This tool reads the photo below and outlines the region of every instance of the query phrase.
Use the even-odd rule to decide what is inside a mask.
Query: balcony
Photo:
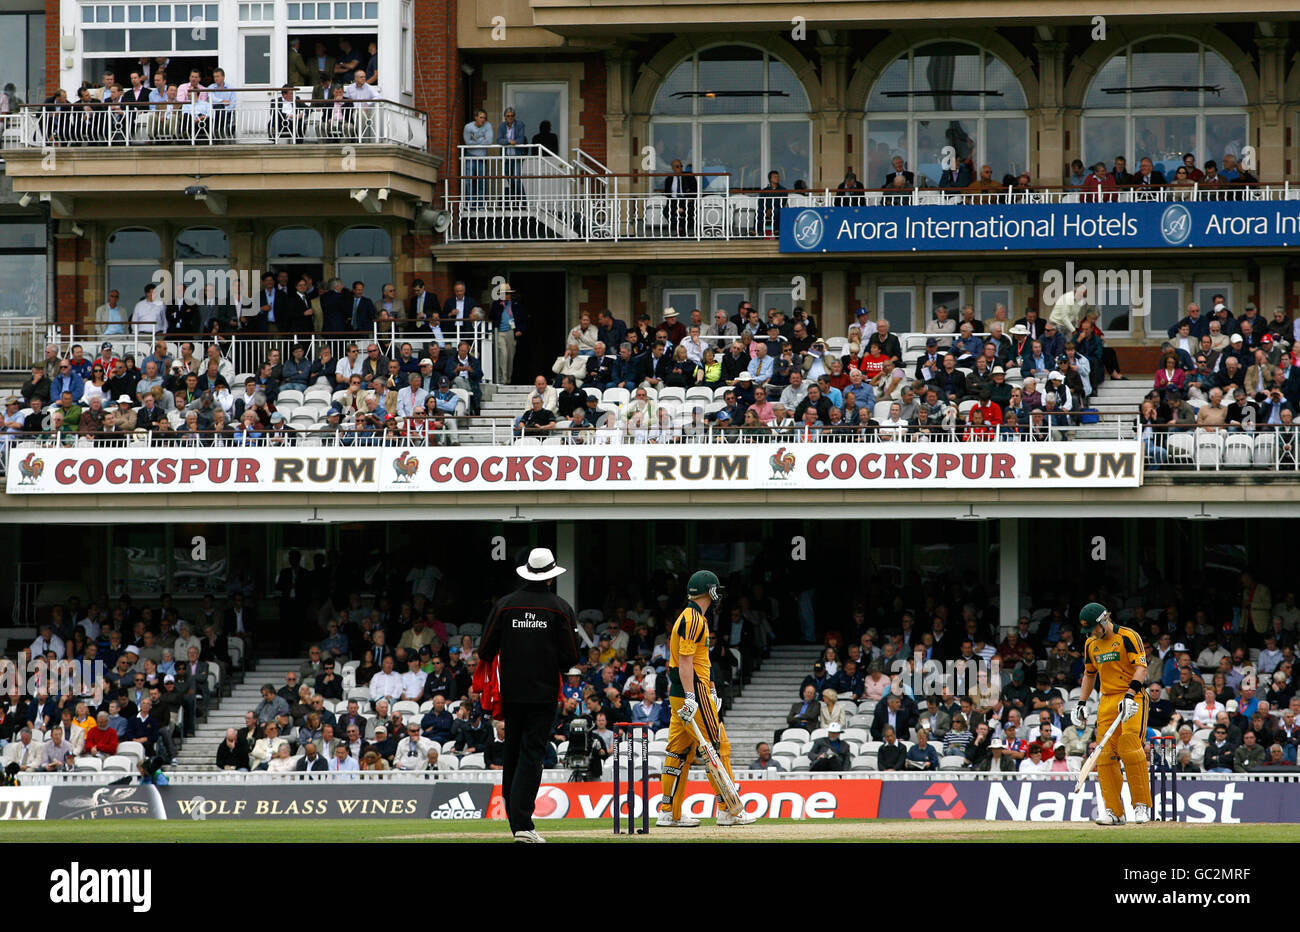
[[[235,103],[223,108],[208,103],[35,105],[0,117],[6,171],[18,193],[38,193],[51,203],[55,215],[92,219],[121,217],[121,187],[105,183],[105,178],[129,178],[132,197],[158,197],[167,214],[266,216],[269,198],[275,198],[275,209],[284,216],[318,216],[323,212],[354,211],[359,203],[372,213],[411,217],[416,203],[430,201],[437,162],[427,151],[426,114],[388,101],[342,102],[281,101],[277,94],[262,90],[231,92]],[[183,195],[192,184],[209,190],[204,200]]]
[[[1280,184],[1137,188],[1092,193],[1074,188],[971,190],[919,188],[841,192],[833,189],[772,192],[730,189],[726,174],[691,175],[696,191],[675,197],[663,192],[667,174],[624,175],[595,171],[579,162],[569,164],[547,152],[523,156],[462,156],[461,178],[444,181],[444,200],[450,215],[446,236],[449,243],[564,242],[609,244],[646,241],[706,243],[715,250],[730,242],[745,250],[736,256],[819,251],[903,251],[1093,249],[1099,247],[1145,249],[1195,246],[1285,248],[1300,242],[1300,203],[1300,187]],[[1046,222],[1052,241],[1025,235],[983,245],[976,237],[935,237],[935,225],[987,219],[1009,225]],[[815,210],[827,225],[849,221],[865,235],[852,243],[835,246],[793,235],[793,219],[807,209]],[[1135,236],[1154,237],[1169,206],[1176,204],[1176,215],[1194,228],[1180,241],[1172,228],[1153,242],[1137,242]],[[1200,216],[1209,217],[1209,230],[1215,230],[1214,216],[1222,215],[1222,242],[1196,236]],[[893,236],[873,236],[868,228],[893,224]],[[1269,229],[1257,239],[1245,240],[1263,221]],[[1106,243],[1097,239],[1118,224],[1125,225]],[[1067,214],[1083,218],[1078,224],[1052,219]]]

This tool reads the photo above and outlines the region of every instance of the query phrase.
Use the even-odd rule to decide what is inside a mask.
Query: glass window
[[[794,304],[791,288],[770,288],[761,290],[759,302],[762,316],[765,320],[770,318],[770,311],[774,309],[783,312],[787,320],[792,320]]]
[[[391,236],[380,227],[353,227],[346,230],[338,237],[337,253],[340,258],[348,257],[383,258],[387,261],[391,256]]]
[[[229,259],[229,242],[225,232],[214,228],[190,228],[177,235],[175,243],[175,256],[176,260],[207,259]]]
[[[111,234],[106,245],[106,256],[108,260],[123,259],[127,260],[156,259],[161,255],[161,241],[157,234],[150,230],[135,228],[126,228]]]
[[[43,223],[13,222],[0,224],[0,318],[27,317],[44,318],[47,311],[45,227]]]
[[[733,188],[758,188],[765,184],[768,170],[780,171],[783,186],[791,188],[796,180],[811,181],[811,127],[807,94],[792,68],[762,50],[747,46],[731,45],[706,48],[675,67],[660,85],[652,110],[651,140],[657,154],[656,171],[668,171],[673,158],[680,158],[689,171],[722,171],[730,178],[707,181],[703,187],[716,189],[727,183]]]
[[[707,308],[701,307],[707,322],[713,323],[713,313],[719,310],[724,310],[729,317],[736,313],[740,303],[749,299],[749,291],[745,289],[714,289],[711,293],[711,307]]]
[[[268,245],[268,257],[273,259],[278,258],[320,258],[323,254],[323,242],[320,232],[306,227],[290,227],[276,231],[270,238]]]
[[[910,288],[880,288],[878,298],[879,314],[889,321],[892,331],[899,333],[911,332],[914,328],[913,323],[914,290]]]
[[[1028,165],[1028,123],[1025,93],[1009,67],[990,52],[965,42],[946,41],[923,44],[903,55],[883,71],[868,96],[865,129],[865,168],[868,187],[883,186],[894,156],[904,157],[906,170],[916,173],[918,185],[934,185],[941,179],[943,150],[951,146],[959,160],[992,165],[995,178],[1025,170]]]
[[[1164,334],[1181,319],[1184,314],[1182,296],[1183,290],[1180,285],[1153,285],[1148,298],[1146,329],[1148,336]]]
[[[682,319],[689,319],[689,310],[699,306],[701,292],[697,289],[664,289],[662,296],[663,308],[672,307],[677,310]],[[658,325],[658,315],[651,311],[652,325]]]
[[[976,299],[975,306],[977,319],[984,321],[993,319],[995,306],[1000,303],[1007,308],[1008,318],[1014,321],[1015,316],[1012,312],[1011,296],[1012,292],[1010,287],[982,287],[976,289]],[[950,308],[950,317],[957,320],[960,311]]]
[[[960,308],[966,303],[964,289],[960,287],[940,286],[933,286],[926,289],[926,322],[934,318],[936,308],[941,305],[948,307],[950,319],[960,319]]]
[[[1104,158],[1109,164],[1117,154],[1126,156],[1131,171],[1143,157],[1151,158],[1156,168],[1167,175],[1175,169],[1186,151],[1195,154],[1198,166],[1229,153],[1237,155],[1249,136],[1244,86],[1229,63],[1220,54],[1193,39],[1162,37],[1138,41],[1108,60],[1093,79],[1086,94],[1083,121],[1083,147],[1090,163]]]
[[[1196,284],[1195,289],[1195,298],[1202,310],[1203,315],[1212,314],[1215,306],[1214,295],[1219,294],[1224,295],[1224,302],[1226,306],[1234,311],[1234,315],[1240,313],[1235,307],[1233,300],[1233,287],[1231,283],[1211,283]]]
[[[161,241],[158,235],[150,230],[138,228],[128,228],[117,231],[109,236],[106,246],[106,291],[115,289],[120,292],[123,304],[130,308],[144,296],[144,286],[154,279],[154,274],[161,266]]]
[[[129,38],[131,50],[143,52],[160,51],[169,51],[172,46],[172,29],[162,29],[138,28],[130,30]]]

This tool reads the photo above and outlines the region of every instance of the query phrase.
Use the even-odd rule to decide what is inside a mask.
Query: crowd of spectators
[[[960,769],[1043,772],[1073,770],[1096,745],[1094,725],[1078,729],[1070,720],[1083,671],[1083,639],[1064,603],[1019,617],[1017,628],[999,637],[988,627],[973,603],[963,604],[956,619],[942,602],[923,612],[869,613],[861,604],[844,632],[827,632],[825,652],[800,685],[774,749],[764,741],[758,758],[788,768],[801,756],[812,770],[850,770],[861,757],[860,767],[879,770],[928,769]],[[1204,606],[1181,612],[1175,600],[1158,612],[1138,606],[1117,611],[1117,621],[1143,635],[1148,666],[1149,738],[1177,737],[1176,765],[1181,772],[1243,772],[1259,767],[1296,766],[1300,739],[1300,697],[1295,668],[1300,616],[1293,592],[1274,604],[1269,588],[1243,573],[1238,607],[1219,618]]]
[[[1293,435],[1300,404],[1300,370],[1292,349],[1300,338],[1300,321],[1293,321],[1282,306],[1275,308],[1270,319],[1262,316],[1253,303],[1247,304],[1241,316],[1236,318],[1221,294],[1213,297],[1213,310],[1206,315],[1195,301],[1188,305],[1186,315],[1168,330],[1168,340],[1161,345],[1161,360],[1150,391],[1139,406],[1147,459],[1162,463],[1168,456],[1160,438],[1162,434],[1198,430],[1214,433],[1273,431],[1283,438],[1283,459],[1296,463],[1296,446]]]
[[[1072,293],[1045,321],[1033,307],[1014,322],[1000,303],[988,320],[978,320],[971,304],[954,314],[940,304],[927,324],[925,348],[916,358],[907,355],[887,319],[860,307],[845,337],[826,339],[805,309],[769,309],[766,321],[749,301],[742,301],[733,315],[718,309],[710,322],[695,308],[684,322],[676,308],[666,308],[658,326],[644,313],[630,326],[606,308],[594,319],[584,311],[549,373],[538,374],[513,427],[517,436],[561,436],[569,442],[614,442],[610,434],[648,443],[695,439],[718,432],[730,439],[904,439],[910,436],[959,436],[966,440],[1047,440],[1061,437],[1053,429],[1077,425],[1104,378],[1123,378],[1113,352],[1105,347],[1096,311],[1076,302]]]
[[[242,651],[251,649],[248,611],[238,593],[223,610],[209,596],[198,611],[184,618],[169,594],[163,594],[155,604],[138,605],[127,595],[114,600],[105,595],[84,605],[76,596],[50,607],[33,642],[0,659],[10,690],[0,698],[0,758],[18,770],[71,771],[84,756],[103,760],[130,752],[137,760],[171,764],[185,738],[194,735],[198,720],[208,712],[217,696],[212,687],[228,679],[232,668],[231,637]]]
[[[146,432],[183,446],[288,445],[297,429],[309,430],[321,442],[364,445],[388,438],[416,438],[428,442],[448,442],[448,419],[479,412],[483,371],[471,339],[461,339],[454,325],[443,330],[434,311],[422,323],[431,335],[418,354],[410,342],[395,344],[391,360],[376,341],[347,344],[342,358],[336,359],[328,343],[320,343],[315,359],[308,357],[309,344],[288,339],[289,359],[271,347],[255,373],[238,376],[220,339],[205,343],[154,341],[152,352],[138,359],[133,352],[116,357],[113,340],[103,341],[92,358],[79,343],[70,346],[66,357],[55,344],[47,346],[44,359],[36,361],[17,395],[6,397],[2,433],[3,448],[22,440],[43,440],[68,445],[90,439],[109,440]],[[320,402],[304,405],[304,394],[314,389]]]
[[[240,770],[446,770],[473,766],[500,770],[504,749],[504,723],[493,720],[473,685],[480,625],[470,622],[456,626],[444,621],[422,580],[422,571],[413,570],[392,599],[386,594],[368,601],[355,591],[328,596],[304,623],[312,640],[299,670],[287,672],[283,684],[265,683],[257,708],[247,710],[244,729],[231,729],[215,753],[218,768]],[[574,718],[587,718],[593,737],[590,766],[597,774],[612,748],[612,725],[627,721],[647,721],[666,728],[669,712],[666,700],[667,632],[682,594],[676,580],[665,576],[649,607],[639,599],[630,605],[619,599],[609,611],[588,608],[579,613],[578,639],[582,661],[568,671],[557,708],[547,766],[556,766]],[[756,586],[722,609],[710,651],[714,680],[725,706],[732,700],[733,684],[759,665],[773,640],[777,603]],[[296,630],[303,620],[286,619],[282,611],[282,630]]]

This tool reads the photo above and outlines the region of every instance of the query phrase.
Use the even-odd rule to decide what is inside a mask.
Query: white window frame
[[[895,329],[895,332],[914,332],[915,328],[917,311],[916,304],[916,288],[908,286],[880,286],[877,290],[877,318],[885,314],[885,295],[890,294],[904,294],[908,297],[910,325],[905,328],[894,328],[891,319],[891,329]]]
[[[1176,305],[1178,312],[1174,319],[1175,324],[1185,316],[1185,296],[1186,292],[1183,283],[1173,282],[1166,283],[1152,283],[1151,292],[1172,290],[1177,293]],[[1157,327],[1152,331],[1150,322],[1153,309],[1151,305],[1151,295],[1148,295],[1148,305],[1142,309],[1142,317],[1148,337],[1158,337],[1163,340],[1167,335],[1167,327]]]
[[[513,108],[524,123],[529,139],[538,132],[538,121],[524,119],[524,111],[516,104],[515,95],[518,90],[525,90],[551,92],[556,94],[560,103],[559,125],[552,125],[552,130],[559,140],[559,151],[555,154],[567,160],[569,149],[570,85],[566,82],[544,81],[512,81],[503,83],[502,90],[502,114],[506,108]],[[496,126],[501,114],[489,114],[489,120]]]
[[[1239,309],[1234,307],[1234,284],[1230,282],[1205,282],[1195,281],[1192,286],[1193,290],[1193,299],[1200,303],[1202,315],[1212,315],[1214,311],[1213,305],[1208,302],[1200,302],[1200,295],[1204,292],[1209,292],[1212,300],[1213,293],[1222,292],[1225,297],[1226,305],[1233,313],[1234,317],[1240,316]]]
[[[966,297],[967,291],[966,286],[958,284],[943,284],[939,285],[927,285],[925,289],[925,304],[923,310],[924,324],[928,325],[933,309],[936,305],[935,295],[939,292],[955,292],[958,296],[955,301],[946,302],[949,312],[950,319],[960,321],[961,307],[968,303]],[[923,325],[920,330],[926,329]]]
[[[706,321],[712,323],[714,313],[719,309],[724,310],[729,318],[735,314],[738,301],[751,301],[749,289],[732,287],[710,288],[710,305],[705,314]],[[725,304],[720,303],[719,298],[722,294],[731,296]],[[702,311],[707,310],[701,306]],[[764,312],[760,311],[760,316]]]
[[[758,305],[761,315],[766,321],[769,307],[773,304],[767,296],[772,295],[779,295],[783,301],[788,301],[790,306],[788,310],[778,305],[778,309],[786,313],[787,320],[792,319],[794,307],[804,306],[804,303],[793,300],[791,287],[768,287],[760,288]]]
[[[661,306],[658,310],[661,314],[663,310],[670,306],[677,310],[679,321],[689,320],[689,312],[692,308],[701,307],[700,302],[702,291],[700,287],[673,287],[663,286],[660,291],[661,301]],[[652,309],[651,314],[651,331],[659,324],[659,316]],[[682,301],[678,299],[670,299],[670,295],[690,295],[689,301]],[[689,304],[689,306],[678,306]]]
[[[280,82],[275,81],[276,71],[275,52],[276,46],[274,29],[269,27],[240,28],[238,35],[238,58],[240,71],[237,79],[239,87],[249,87],[264,86],[270,88],[280,86]],[[267,61],[268,83],[264,85],[254,85],[248,77],[248,63],[245,43],[246,39],[253,36],[266,37],[268,41],[267,52]]]
[[[991,306],[986,317],[981,309],[981,297],[990,292],[1000,292],[1006,294],[1006,300],[1002,302],[1006,306],[1009,319],[1014,322],[1013,305],[1015,290],[1013,285],[985,285],[975,287],[975,299],[973,303],[975,308],[976,318],[980,320],[991,319],[993,311]],[[951,319],[958,320],[961,316],[959,307],[955,316],[950,315]]]

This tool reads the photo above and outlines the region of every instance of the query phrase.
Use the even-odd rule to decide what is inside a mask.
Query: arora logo
[[[954,784],[947,782],[933,783],[909,809],[909,817],[913,819],[962,819],[966,814],[966,807],[958,798],[958,794]]]

